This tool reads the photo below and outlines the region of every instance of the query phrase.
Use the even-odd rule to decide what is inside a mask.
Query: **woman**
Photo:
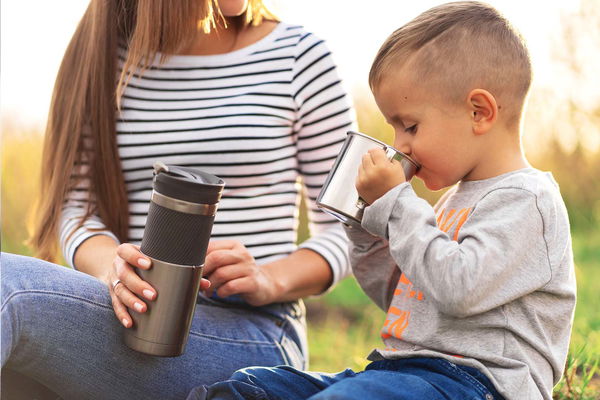
[[[78,272],[35,259],[2,254],[2,366],[39,381],[63,398],[184,398],[192,387],[224,379],[243,366],[288,364],[303,369],[307,361],[304,313],[300,297],[322,293],[348,273],[345,236],[336,220],[318,211],[314,202],[348,129],[353,125],[352,110],[328,51],[322,41],[298,26],[278,22],[258,0],[92,1],[67,50],[55,86],[44,149],[42,194],[37,229],[32,240],[41,257],[51,261],[59,241],[66,259]],[[156,358],[132,351],[122,343],[122,330],[133,325],[128,308],[143,312],[158,293],[135,273],[133,268],[149,268],[139,249],[151,191],[153,163],[159,159],[165,163],[196,167],[223,178],[226,182],[205,264],[205,274],[212,286],[199,299],[185,355],[175,358]],[[306,190],[313,236],[299,247],[295,246],[299,195]]]

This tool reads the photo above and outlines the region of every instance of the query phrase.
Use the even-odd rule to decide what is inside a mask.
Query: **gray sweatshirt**
[[[576,287],[568,217],[558,186],[550,174],[529,167],[485,180],[461,182],[446,193],[433,209],[426,201],[417,196],[408,182],[391,190],[365,210],[362,226],[374,236],[359,229],[345,229],[351,240],[350,257],[355,276],[365,292],[387,315],[381,334],[385,347],[371,352],[370,360],[416,357],[440,357],[457,364],[475,367],[487,375],[505,399],[551,399],[553,387],[561,378],[567,354],[576,298]]]

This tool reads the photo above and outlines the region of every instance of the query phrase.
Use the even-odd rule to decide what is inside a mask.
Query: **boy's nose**
[[[405,154],[410,156],[411,154],[411,147],[409,141],[406,140],[402,138],[396,138],[394,142],[394,147],[401,152]]]

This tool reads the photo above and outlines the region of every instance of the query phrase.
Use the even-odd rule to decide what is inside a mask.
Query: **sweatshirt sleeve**
[[[390,305],[394,291],[401,273],[400,269],[390,255],[387,241],[358,228],[345,227],[346,232],[350,240],[349,249],[349,255],[353,273],[362,289],[374,302],[382,310],[387,311]]]
[[[389,241],[391,255],[409,279],[434,301],[441,312],[458,317],[465,317],[485,312],[532,292],[546,285],[552,278],[542,216],[538,208],[536,194],[521,188],[503,188],[490,191],[475,204],[470,216],[462,227],[456,241],[438,228],[433,210],[427,202],[416,195],[408,183],[404,183],[390,191],[365,210],[363,225],[368,231]]]
[[[67,195],[61,214],[59,228],[59,242],[63,253],[63,257],[70,266],[75,269],[74,259],[75,253],[81,244],[86,240],[97,235],[104,235],[110,237],[118,244],[119,241],[113,233],[107,229],[105,224],[98,215],[92,214],[86,217],[88,207],[93,200],[93,193],[90,201],[90,184],[89,180],[83,177],[88,164],[80,164],[74,171],[71,177],[71,187]]]
[[[294,128],[297,139],[297,151],[298,167],[305,189],[305,197],[308,207],[310,238],[301,244],[300,248],[310,249],[321,255],[328,263],[332,270],[333,276],[332,286],[350,273],[347,251],[348,240],[339,221],[317,208],[316,199],[338,154],[347,132],[355,127],[355,115],[350,99],[343,86],[330,52],[323,40],[310,33],[304,33],[299,39],[293,70],[292,85],[293,95],[297,108],[297,117]]]

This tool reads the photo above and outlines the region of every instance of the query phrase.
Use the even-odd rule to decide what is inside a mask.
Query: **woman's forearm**
[[[97,235],[91,237],[83,242],[78,248],[74,257],[74,264],[79,271],[86,273],[106,282],[106,278],[116,254],[117,248],[120,245],[110,237],[105,235]]]
[[[289,256],[271,263],[262,266],[272,277],[274,282],[278,286],[277,291],[279,295],[275,301],[278,302],[293,301],[303,297],[320,294],[326,290],[331,284],[333,277],[332,271],[327,261],[317,253],[308,249],[299,249]]]

